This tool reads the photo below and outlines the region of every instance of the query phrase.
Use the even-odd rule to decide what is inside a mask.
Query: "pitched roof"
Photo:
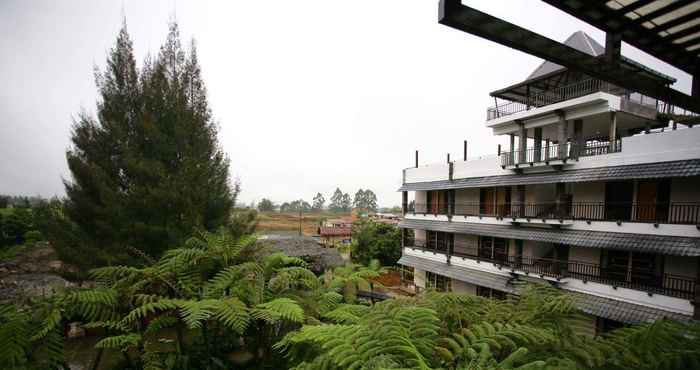
[[[593,56],[597,56],[603,54],[605,50],[603,46],[602,46],[587,34],[582,31],[578,31],[570,35],[564,42],[565,45]],[[558,70],[565,69],[565,67],[549,61],[545,61],[533,71],[527,78],[527,80],[533,79],[550,73]]]
[[[347,227],[323,227],[323,226],[319,228],[319,234],[322,236],[350,236],[352,232],[351,233],[351,228]]]
[[[684,256],[700,256],[700,238],[674,236],[642,234],[580,230],[556,229],[537,227],[485,224],[481,223],[452,222],[406,219],[398,225],[403,228],[427,230],[516,239],[566,244],[574,246],[607,249],[627,250],[632,251]]]
[[[529,174],[502,175],[482,177],[474,177],[450,180],[443,180],[427,182],[408,183],[403,185],[398,191],[414,191],[471,188],[494,186],[528,185],[539,184],[586,182],[612,180],[647,179],[678,177],[700,176],[700,159],[687,160],[604,167],[556,171]]]

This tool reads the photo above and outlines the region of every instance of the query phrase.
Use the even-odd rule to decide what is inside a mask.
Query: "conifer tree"
[[[157,257],[170,246],[179,244],[195,229],[212,230],[226,223],[237,192],[231,189],[228,168],[229,163],[217,140],[217,127],[209,108],[194,41],[188,53],[181,47],[177,23],[172,23],[166,41],[155,59],[147,58],[141,71],[137,70],[132,43],[125,22],[110,53],[105,70],[95,72],[99,94],[96,119],[83,112],[74,124],[71,147],[66,154],[73,181],[64,181],[68,198],[64,211],[80,231],[80,242],[102,250],[104,256],[123,256],[126,247],[133,247]],[[94,261],[100,263],[114,261]]]

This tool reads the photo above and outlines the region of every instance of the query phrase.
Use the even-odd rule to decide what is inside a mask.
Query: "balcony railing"
[[[607,82],[595,79],[589,79],[558,88],[529,95],[528,103],[516,102],[511,102],[494,106],[487,109],[487,120],[491,120],[535,108],[553,104],[591,94],[597,92],[623,92],[625,91]]]
[[[618,152],[622,150],[621,140],[618,140],[612,145],[608,142],[587,143],[580,148],[574,143],[556,144],[540,147],[532,147],[525,150],[518,150],[501,153],[501,167],[507,167],[517,165],[522,165],[547,162],[551,161],[567,159],[575,159],[581,157],[594,156]]]
[[[685,299],[693,299],[695,293],[696,279],[678,275],[645,273],[637,270],[608,267],[604,267],[598,264],[573,260],[561,260],[528,256],[515,256],[511,255],[498,258],[485,257],[474,254],[454,252],[449,242],[433,244],[421,240],[405,239],[404,244],[407,247],[492,263],[497,266],[541,276],[558,279],[571,278],[619,287],[626,288]]]
[[[502,266],[538,275],[559,279],[569,277],[585,281],[591,281],[603,284],[660,294],[691,300],[694,296],[696,279],[670,274],[658,274],[646,273],[630,269],[623,269],[607,267],[592,263],[572,260],[560,260],[522,256],[509,256]]]
[[[597,221],[615,221],[678,224],[700,225],[700,202],[677,202],[655,203],[620,202],[551,202],[521,203],[515,202],[503,204],[490,204],[474,202],[470,203],[456,203],[451,207],[453,216],[480,216],[506,218],[516,218]],[[447,215],[450,210],[449,204],[443,203],[434,205],[416,203],[414,209],[409,210],[409,213],[424,214]]]

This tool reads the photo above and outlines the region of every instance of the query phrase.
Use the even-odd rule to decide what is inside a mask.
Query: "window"
[[[477,286],[476,293],[479,296],[487,298],[491,298],[501,300],[505,300],[507,297],[507,293],[502,291],[486,287],[481,286]]]
[[[434,289],[443,292],[447,292],[451,291],[451,279],[447,277],[427,271],[426,272],[426,289]]]
[[[400,265],[401,280],[403,285],[413,285],[414,283],[414,268],[410,266]]]

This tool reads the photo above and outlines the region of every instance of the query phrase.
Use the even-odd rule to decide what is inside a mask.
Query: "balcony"
[[[478,203],[456,203],[452,205],[445,203],[420,203],[407,207],[407,213],[461,216],[475,216],[505,218],[544,220],[550,219],[559,220],[604,221],[616,222],[620,221],[662,224],[675,224],[700,225],[700,202],[641,203],[631,202],[608,203],[602,202],[552,202],[495,204],[484,204]]]
[[[612,145],[608,142],[604,142],[588,143],[579,149],[576,144],[572,143],[560,144],[554,144],[542,147],[532,147],[525,150],[526,151],[517,150],[509,152],[502,152],[500,156],[502,168],[523,165],[533,165],[537,163],[544,163],[548,164],[552,161],[565,161],[569,159],[577,159],[581,157],[585,157],[601,155],[612,153],[617,153],[622,151],[622,144],[621,140],[616,140]]]
[[[441,242],[428,242],[406,238],[404,242],[405,247],[435,253],[448,255],[448,262],[453,256],[471,260],[490,263],[499,268],[508,269],[515,273],[530,275],[559,280],[569,278],[612,286],[616,288],[620,287],[678,298],[692,300],[694,296],[697,279],[665,273],[661,274],[655,274],[630,268],[606,267],[599,264],[573,260],[564,260],[526,256],[503,255],[498,258],[486,257],[482,255],[461,253],[455,252],[451,243],[447,241]]]

